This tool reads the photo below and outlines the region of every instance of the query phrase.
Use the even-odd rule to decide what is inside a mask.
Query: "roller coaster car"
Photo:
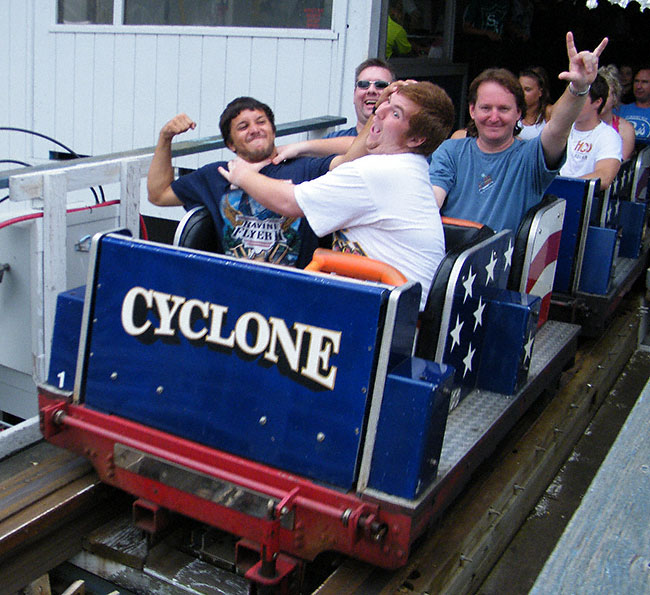
[[[650,147],[644,147],[634,158],[622,164],[617,176],[606,192],[600,190],[598,180],[557,177],[546,191],[567,201],[566,213],[553,290],[551,315],[554,319],[580,323],[584,335],[596,335],[602,332],[623,297],[646,268],[647,254],[650,247],[645,232],[647,221],[647,185],[650,168]]]
[[[419,317],[420,285],[406,282],[397,270],[362,257],[316,252],[314,266],[319,272],[297,270],[132,239],[118,233],[97,234],[92,241],[90,270],[84,297],[78,289],[59,297],[48,382],[38,388],[42,433],[51,442],[90,458],[102,480],[135,495],[134,518],[144,529],[155,530],[160,509],[169,509],[242,537],[236,555],[241,561],[254,551],[259,559],[245,574],[257,586],[285,585],[295,570],[324,551],[335,550],[385,568],[404,566],[413,542],[444,509],[486,453],[485,449],[505,434],[538,387],[545,366],[538,366],[536,382],[527,378],[541,298],[507,289],[515,243],[512,234],[447,220],[446,235],[451,248],[431,287],[425,312]],[[442,444],[446,426],[464,412],[461,398],[477,387],[471,398],[490,411],[484,420],[474,417],[472,427],[484,428],[459,450]],[[463,422],[451,431],[453,442],[468,432]],[[331,268],[372,280],[361,280],[327,273]],[[495,380],[507,395],[481,392],[493,386]]]

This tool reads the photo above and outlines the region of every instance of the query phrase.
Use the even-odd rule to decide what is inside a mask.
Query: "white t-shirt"
[[[575,129],[575,123],[572,127],[567,144],[567,160],[560,170],[560,175],[570,177],[580,177],[594,171],[596,162],[605,159],[616,159],[622,162],[622,140],[618,132],[602,121],[594,129],[587,131],[580,131]]]
[[[315,233],[320,237],[335,231],[335,248],[358,253],[394,266],[409,280],[419,282],[422,286],[420,309],[424,308],[431,282],[445,251],[443,231],[439,211],[429,179],[427,162],[424,156],[410,153],[391,155],[369,155],[341,165],[319,178],[295,186],[295,198]]]

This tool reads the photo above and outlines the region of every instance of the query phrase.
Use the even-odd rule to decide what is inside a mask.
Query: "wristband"
[[[588,85],[586,89],[580,92],[576,91],[572,81],[570,82],[568,86],[569,92],[573,95],[577,97],[582,97],[588,94],[590,90],[591,86],[592,85]]]

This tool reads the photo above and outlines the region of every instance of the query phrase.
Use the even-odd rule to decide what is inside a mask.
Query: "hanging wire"
[[[62,148],[74,157],[79,159],[81,156],[73,150],[57,140],[47,135],[28,129],[17,127],[0,127],[0,131],[9,131],[20,132],[42,138],[57,145]],[[101,196],[101,200],[100,200],[93,186],[90,189],[94,196],[96,203],[105,202],[105,197],[103,187],[99,186]],[[28,166],[32,166],[29,164],[12,160],[0,160],[0,162],[12,163],[16,163]],[[0,203],[7,198],[0,199]]]

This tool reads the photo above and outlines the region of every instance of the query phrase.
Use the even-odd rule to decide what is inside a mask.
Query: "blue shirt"
[[[617,112],[619,115],[627,120],[634,126],[635,132],[635,137],[638,139],[650,139],[650,107],[645,108],[639,107],[634,103],[621,105]]]
[[[441,215],[480,222],[487,225],[496,231],[510,229],[516,232],[520,222],[527,211],[541,200],[546,189],[557,174],[559,170],[549,170],[546,165],[540,137],[526,141],[515,140],[509,148],[497,153],[485,153],[478,148],[476,138],[451,139],[443,142],[433,154],[429,172],[431,183],[447,191],[447,197],[441,211]]]
[[[330,132],[322,138],[332,138],[346,136],[359,136],[357,131],[356,126],[352,127],[352,128],[335,131]]]
[[[205,166],[172,182],[171,188],[187,210],[199,205],[207,207],[215,224],[215,228],[227,255],[295,266],[302,268],[310,262],[312,254],[319,241],[305,219],[284,217],[264,207],[240,189],[231,189],[230,184],[218,171],[219,166],[227,167],[227,162],[216,162]],[[301,158],[284,162],[278,165],[270,164],[259,172],[272,178],[290,180],[295,184],[316,178],[328,172],[330,163],[334,155],[324,158]]]

